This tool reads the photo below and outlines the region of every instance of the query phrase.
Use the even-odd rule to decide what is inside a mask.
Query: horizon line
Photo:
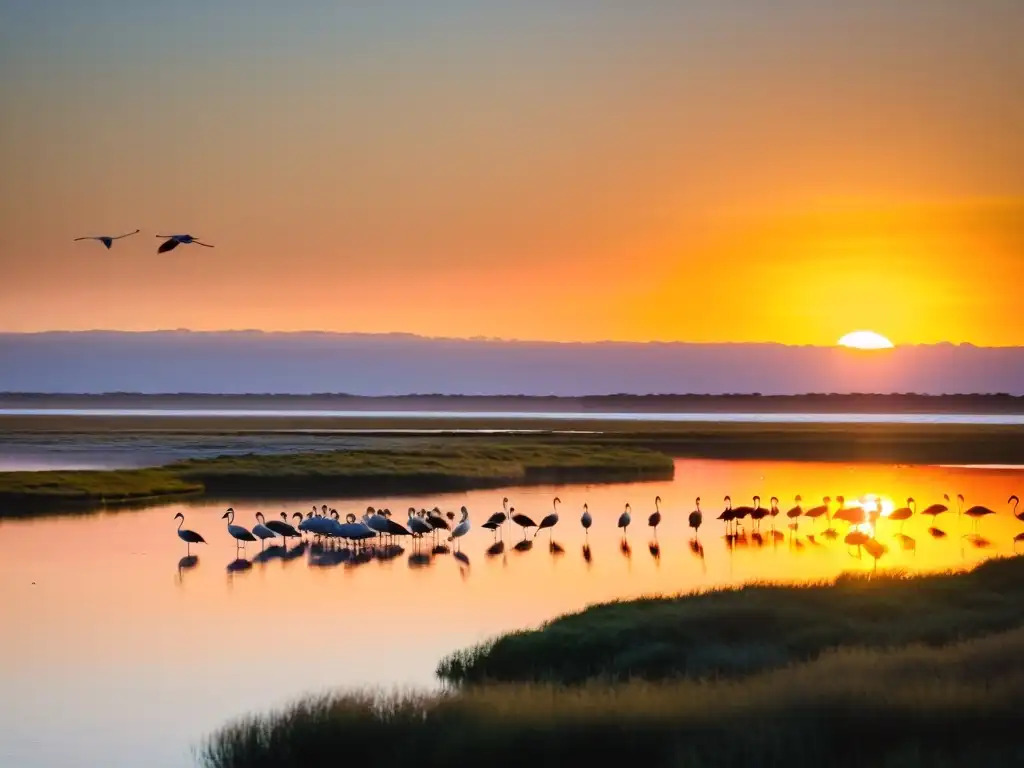
[[[864,350],[837,344],[803,343],[791,343],[775,341],[731,341],[635,340],[602,339],[585,341],[574,340],[527,339],[483,336],[432,336],[406,331],[384,331],[380,332],[324,330],[320,329],[292,330],[272,330],[248,328],[216,329],[165,328],[141,330],[95,328],[90,329],[54,329],[35,331],[10,331],[0,330],[0,336],[15,336],[24,337],[50,335],[100,334],[136,335],[165,334],[226,335],[232,334],[261,335],[359,337],[401,337],[431,341],[477,342],[515,344],[581,345],[626,345],[747,346],[776,346],[797,348],[844,349],[853,352],[886,352],[894,349],[944,346],[983,349],[1024,349],[1022,344],[994,345],[981,345],[966,341],[946,341],[911,343],[895,343],[889,348]]]

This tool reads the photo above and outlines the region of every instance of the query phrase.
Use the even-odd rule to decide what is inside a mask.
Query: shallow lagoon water
[[[434,496],[317,501],[358,514],[369,504],[388,507],[401,522],[408,507],[470,508],[473,530],[460,543],[468,565],[451,554],[416,558],[410,542],[395,559],[330,565],[306,552],[294,558],[258,558],[259,545],[249,545],[247,563],[239,565],[218,504],[166,505],[145,510],[0,522],[0,610],[5,619],[0,646],[0,764],[24,766],[192,766],[191,747],[230,718],[280,706],[305,693],[350,686],[434,686],[436,661],[451,650],[608,599],[677,592],[756,579],[808,581],[875,566],[868,554],[855,558],[841,540],[827,541],[804,520],[797,534],[767,535],[729,548],[716,517],[728,492],[736,505],[777,495],[785,511],[799,492],[809,507],[826,495],[856,499],[872,493],[899,506],[912,495],[922,509],[948,493],[998,510],[978,528],[989,544],[965,537],[972,525],[952,512],[935,521],[947,536],[933,539],[926,520],[915,516],[904,527],[915,548],[896,538],[897,523],[880,522],[877,537],[890,547],[878,566],[926,570],[973,565],[990,556],[1013,554],[1012,536],[1024,530],[1005,504],[1008,494],[1024,491],[1024,473],[1014,470],[823,463],[679,460],[674,481],[634,484],[516,488]],[[563,551],[552,553],[543,532],[529,551],[486,556],[493,535],[478,526],[509,497],[512,505],[539,520],[559,495],[561,520],[552,535]],[[256,509],[275,514],[309,509],[310,501],[235,504],[239,523],[251,528]],[[179,566],[186,547],[174,534],[177,511],[210,542],[194,549],[198,562]],[[700,533],[703,556],[694,553],[685,520],[701,494],[706,521]],[[652,534],[646,523],[657,494],[663,498],[658,557],[651,552]],[[634,510],[627,557],[615,523],[627,500]],[[578,521],[585,501],[594,516],[588,563],[581,554],[586,537]],[[505,528],[507,544],[522,540],[522,532]]]

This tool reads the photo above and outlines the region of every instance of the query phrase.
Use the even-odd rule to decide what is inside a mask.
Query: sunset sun
[[[869,350],[880,349],[888,349],[894,346],[892,342],[885,337],[872,331],[862,330],[851,332],[839,339],[838,344],[849,348]]]

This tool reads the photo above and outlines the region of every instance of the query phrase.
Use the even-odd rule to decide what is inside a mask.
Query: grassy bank
[[[452,654],[439,663],[438,676],[457,683],[510,682],[548,682],[571,685],[593,680],[739,677],[798,661],[809,661],[834,647],[891,647],[915,643],[938,644],[1024,626],[1024,558],[989,561],[970,572],[911,577],[881,573],[870,579],[848,576],[826,584],[802,586],[752,585],[672,598],[656,598],[602,604],[555,620],[538,629],[507,634],[490,643]]]
[[[239,720],[216,733],[201,749],[201,762],[208,768],[316,768],[337,765],[341,754],[346,762],[387,766],[482,764],[493,766],[553,766],[626,762],[647,767],[818,766],[914,768],[1018,765],[1024,756],[1019,736],[1019,706],[1024,697],[1024,630],[1019,629],[936,647],[917,644],[891,649],[844,648],[824,652],[819,658],[735,680],[640,682],[572,688],[531,683],[477,686],[445,694],[383,698],[366,695],[341,695],[304,701],[281,712]]]
[[[0,472],[0,516],[26,515],[61,509],[114,506],[140,500],[170,500],[186,495],[204,494],[240,498],[284,496],[306,498],[327,495],[338,497],[378,494],[423,493],[543,483],[588,483],[672,479],[674,468],[671,457],[643,447],[602,445],[590,443],[578,445],[520,441],[506,443],[450,440],[403,449],[335,451],[269,455],[259,454],[188,460],[156,469],[112,471]]]
[[[163,500],[197,495],[203,492],[203,484],[182,477],[167,468],[108,471],[95,470],[24,472],[0,472],[0,518],[32,514],[51,509],[73,509],[130,506]]]

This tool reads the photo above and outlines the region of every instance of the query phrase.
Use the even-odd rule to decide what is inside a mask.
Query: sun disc
[[[838,345],[850,348],[866,350],[883,349],[893,348],[894,344],[885,337],[873,331],[859,330],[846,334],[838,341]]]

